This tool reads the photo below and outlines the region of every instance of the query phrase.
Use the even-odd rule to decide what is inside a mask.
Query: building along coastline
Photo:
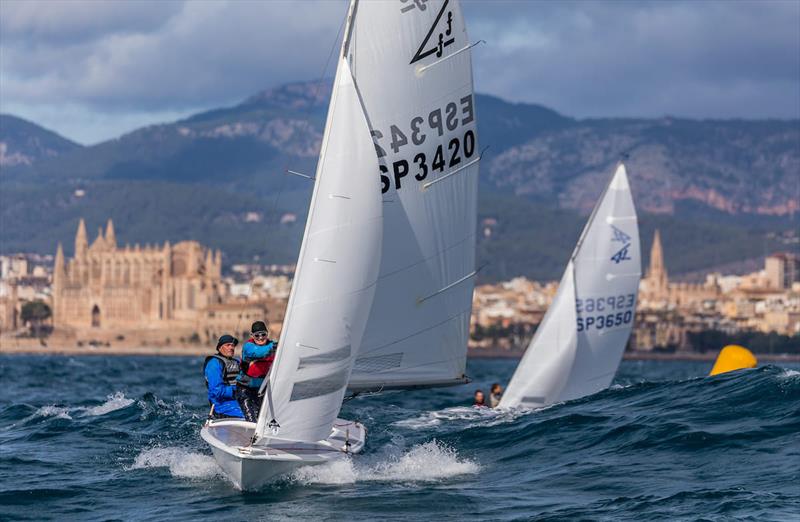
[[[84,221],[80,221],[75,239],[75,256],[67,260],[59,244],[54,257],[30,255],[0,256],[0,351],[82,351],[88,346],[105,353],[204,353],[220,334],[228,331],[243,337],[251,321],[267,318],[274,336],[278,336],[290,290],[293,266],[247,264],[233,265],[223,276],[222,255],[192,240],[172,244],[118,247],[111,220],[89,245]],[[775,345],[788,338],[794,344],[787,350],[761,349],[773,353],[784,351],[800,355],[800,255],[779,252],[766,258],[764,269],[747,275],[707,274],[704,284],[669,281],[660,234],[656,230],[646,275],[641,281],[635,323],[627,353],[628,358],[704,358],[703,350],[716,352],[727,339],[766,339]],[[475,288],[470,341],[470,356],[519,356],[527,346],[557,290],[557,282],[537,282],[519,276],[509,281],[480,285]],[[31,321],[23,321],[22,307],[33,302],[45,303],[53,313],[33,336]]]

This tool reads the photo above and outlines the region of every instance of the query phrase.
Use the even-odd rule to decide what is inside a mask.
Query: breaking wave
[[[129,406],[134,403],[133,399],[126,398],[122,392],[117,392],[107,397],[107,401],[100,405],[88,408],[85,409],[85,414],[91,416],[100,416]]]
[[[30,418],[41,417],[53,417],[72,420],[74,415],[83,416],[101,416],[127,407],[136,402],[132,399],[126,398],[123,392],[117,392],[107,396],[107,400],[103,403],[99,405],[90,407],[78,406],[72,407],[52,405],[44,406],[37,409]]]
[[[204,479],[221,475],[221,471],[211,456],[204,454],[189,451],[179,447],[156,447],[144,450],[137,455],[132,465],[127,469],[132,470],[162,468],[168,468],[172,476],[183,478]]]
[[[67,419],[71,420],[72,418],[68,412],[73,411],[66,407],[61,407],[53,405],[49,405],[38,408],[31,417],[28,417],[28,419],[32,418],[41,417],[54,417],[63,419]]]
[[[359,457],[344,459],[320,466],[309,466],[298,469],[292,476],[292,480],[304,484],[344,484],[369,481],[388,482],[428,482],[444,480],[455,476],[478,473],[481,465],[469,459],[461,458],[455,449],[437,440],[433,440],[416,446],[398,457],[389,457],[374,464],[362,463]]]
[[[426,412],[416,417],[397,421],[391,424],[394,426],[416,430],[422,430],[454,422],[465,423],[464,427],[485,426],[491,426],[502,423],[511,422],[520,416],[528,413],[533,410],[521,409],[506,410],[471,407],[454,407],[436,411]]]

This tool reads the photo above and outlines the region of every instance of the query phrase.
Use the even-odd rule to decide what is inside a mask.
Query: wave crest
[[[134,400],[125,397],[124,393],[120,392],[115,393],[107,396],[107,401],[100,405],[91,407],[85,409],[85,415],[92,416],[100,416],[129,406],[134,403]]]
[[[343,459],[324,465],[303,467],[293,473],[292,480],[303,484],[350,484],[358,481],[403,482],[433,482],[461,475],[478,473],[481,465],[469,459],[460,458],[456,450],[434,439],[426,443],[415,446],[410,450],[398,457],[393,457],[373,465],[359,465],[351,459]]]
[[[184,478],[210,478],[221,474],[221,471],[211,456],[193,452],[177,447],[156,447],[141,451],[135,459],[133,464],[127,469],[131,470],[160,468],[164,467],[168,468],[172,476]]]

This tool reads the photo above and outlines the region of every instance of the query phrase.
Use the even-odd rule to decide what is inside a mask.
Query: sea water
[[[469,407],[473,390],[510,379],[516,360],[472,360],[467,369],[475,381],[468,386],[360,397],[345,403],[341,417],[362,421],[369,430],[363,454],[325,466],[305,468],[259,492],[243,493],[234,489],[217,466],[198,433],[207,413],[201,357],[89,356],[85,357],[0,355],[0,519],[5,520],[341,520],[518,520],[800,520],[800,370],[797,365],[770,366],[707,378],[710,363],[624,361],[612,387],[593,396],[533,411],[496,411]]]

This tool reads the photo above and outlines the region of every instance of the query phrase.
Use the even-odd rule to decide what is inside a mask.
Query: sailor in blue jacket
[[[276,356],[277,345],[275,341],[269,339],[269,332],[265,321],[255,321],[251,328],[252,336],[242,347],[242,361],[236,389],[236,397],[247,421],[257,422],[262,401],[259,395],[259,390],[270,371]]]
[[[244,416],[234,395],[236,380],[240,370],[240,361],[233,356],[238,340],[232,336],[227,334],[220,337],[216,349],[217,353],[206,357],[204,365],[204,373],[208,391],[208,399],[213,408],[211,417],[216,419],[223,418],[243,418]]]

